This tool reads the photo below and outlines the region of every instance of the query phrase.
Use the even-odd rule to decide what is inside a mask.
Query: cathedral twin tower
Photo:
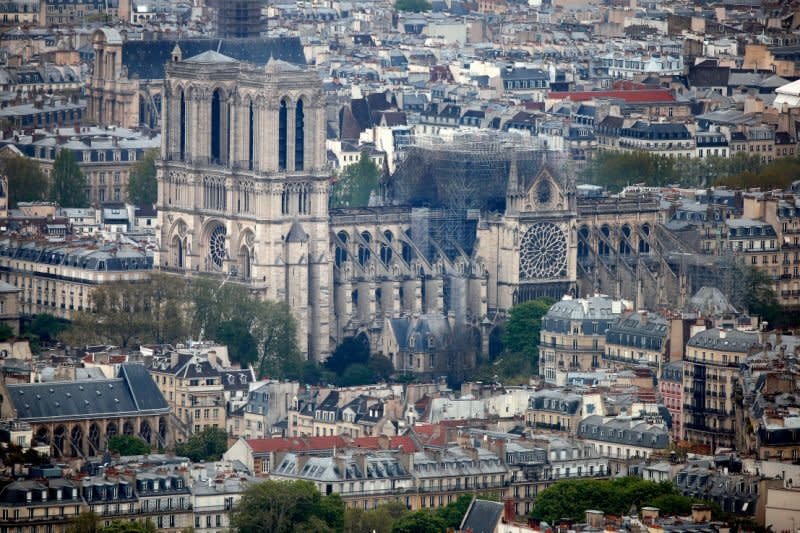
[[[288,302],[298,321],[298,338],[300,350],[318,359],[329,352],[330,333],[328,323],[332,277],[329,258],[328,211],[329,174],[325,172],[325,114],[320,81],[315,73],[273,58],[262,68],[210,51],[183,61],[178,47],[166,69],[163,110],[162,161],[159,167],[158,213],[160,246],[156,263],[164,270],[197,273],[215,273],[233,281],[245,282],[259,297]]]

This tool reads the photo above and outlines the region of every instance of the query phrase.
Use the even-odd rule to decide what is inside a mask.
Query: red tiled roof
[[[419,441],[426,445],[442,446],[447,444],[446,427],[438,424],[417,424],[412,429]]]
[[[388,449],[393,450],[397,450],[401,448],[405,451],[417,451],[417,447],[414,441],[408,436],[398,436],[388,437]],[[378,450],[383,449],[380,442],[381,437],[361,437],[352,440],[352,447],[374,450]]]
[[[653,89],[651,90],[617,90],[595,91],[555,92],[550,92],[547,98],[551,100],[568,100],[576,102],[586,101],[598,98],[611,98],[623,100],[627,103],[667,103],[676,101],[668,89]]]
[[[304,437],[282,438],[258,439],[250,439],[246,441],[255,454],[289,451],[308,451],[331,450],[334,448],[342,448],[347,447],[347,443],[341,436],[326,436],[324,437]]]

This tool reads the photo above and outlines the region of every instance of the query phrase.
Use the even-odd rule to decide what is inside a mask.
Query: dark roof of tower
[[[208,51],[213,51],[236,60],[248,62],[263,66],[269,61],[270,57],[299,65],[305,65],[305,57],[300,39],[295,37],[278,37],[276,38],[215,39],[160,40],[150,41],[126,41],[122,47],[122,63],[127,68],[129,78],[136,76],[141,79],[164,79],[164,65],[170,61],[176,44],[180,47],[183,58],[190,58]]]
[[[290,243],[295,242],[306,242],[308,239],[308,235],[303,229],[301,225],[298,221],[294,221],[291,227],[289,232],[286,237],[286,242]]]

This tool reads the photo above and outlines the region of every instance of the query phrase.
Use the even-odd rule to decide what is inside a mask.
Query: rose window
[[[565,233],[557,226],[551,223],[537,223],[528,229],[521,240],[520,259],[520,279],[548,279],[566,276],[567,256],[567,245]]]
[[[225,238],[226,232],[225,227],[220,225],[221,226],[216,226],[210,235],[209,240],[209,257],[213,266],[220,269],[226,256],[225,245]]]

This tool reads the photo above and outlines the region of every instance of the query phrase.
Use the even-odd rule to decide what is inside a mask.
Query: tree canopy
[[[395,9],[400,11],[413,12],[421,12],[430,11],[432,7],[431,3],[427,0],[396,0],[395,5]]]
[[[57,203],[63,207],[78,208],[87,206],[86,190],[87,184],[86,180],[78,165],[74,152],[68,149],[62,149],[58,153],[53,165],[50,193],[50,200]]]
[[[286,303],[259,300],[250,295],[246,287],[231,283],[220,284],[219,280],[194,279],[190,281],[163,274],[153,274],[148,282],[137,283],[125,282],[110,283],[96,288],[92,295],[92,310],[76,311],[71,327],[59,336],[68,344],[78,346],[93,343],[107,343],[122,346],[150,343],[176,343],[189,338],[210,338],[228,345],[231,359],[245,365],[253,363],[260,377],[268,376],[280,379],[299,379],[307,370],[297,348],[296,339],[296,322]]]
[[[277,533],[289,533],[295,531],[342,531],[344,527],[344,504],[339,495],[321,496],[315,485],[309,481],[301,480],[291,482],[268,480],[250,485],[243,494],[231,517],[231,524],[241,533],[259,533],[266,531]]]
[[[332,187],[332,207],[363,207],[369,204],[370,196],[373,192],[377,192],[380,175],[380,170],[365,149],[361,154],[357,163],[347,166],[342,174]]]
[[[132,455],[140,455],[149,454],[151,450],[149,445],[144,440],[137,436],[131,435],[116,435],[109,439],[108,446],[109,451],[125,456]]]
[[[800,179],[800,157],[782,157],[774,160],[770,163],[753,168],[742,168],[737,172],[732,172],[717,179],[714,184],[738,188],[761,188],[762,190],[785,189],[789,187],[793,181]]]
[[[47,178],[36,161],[22,156],[0,158],[0,173],[8,177],[8,208],[16,208],[19,202],[41,201],[46,199],[48,188],[48,182]]]
[[[219,460],[228,448],[228,439],[227,432],[220,428],[210,426],[206,426],[201,432],[193,434],[187,441],[176,445],[176,455],[188,457],[194,462],[205,461],[214,461]]]
[[[739,153],[730,158],[715,156],[700,158],[682,158],[676,159],[641,151],[628,152],[602,151],[584,168],[581,177],[582,182],[604,186],[612,192],[619,192],[626,186],[642,183],[646,186],[666,186],[672,184],[679,184],[685,186],[708,186],[714,184],[725,184],[729,177],[744,173],[749,175],[759,173],[764,166],[759,156]]]
[[[537,358],[542,319],[549,309],[555,302],[548,298],[541,298],[515,305],[511,309],[503,331],[503,345],[506,352],[526,354]]]
[[[105,526],[99,529],[99,533],[156,533],[158,530],[155,525],[149,518],[145,520],[137,520],[133,521],[125,520],[116,520]]]
[[[621,515],[628,512],[633,504],[639,509],[643,506],[656,506],[665,513],[684,513],[691,510],[691,505],[701,501],[682,496],[671,482],[656,483],[635,477],[625,477],[613,479],[588,479],[559,481],[539,494],[536,499],[531,513],[534,517],[552,522],[561,518],[571,518],[575,520],[583,520],[586,509],[596,509],[610,514]]]
[[[404,515],[394,522],[390,533],[422,533],[441,532],[446,530],[446,523],[444,519],[435,512],[426,509],[422,509]]]
[[[130,174],[127,187],[127,193],[128,201],[136,205],[152,205],[156,203],[157,199],[157,183],[155,162],[157,158],[158,154],[157,150],[148,150],[144,155],[133,167]]]

